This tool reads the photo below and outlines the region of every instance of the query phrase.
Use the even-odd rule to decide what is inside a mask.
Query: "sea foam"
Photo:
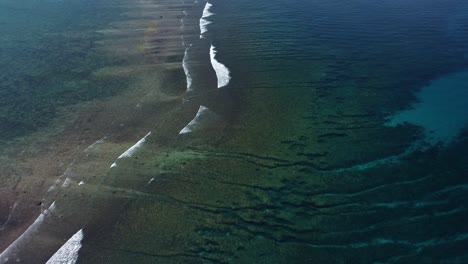
[[[181,134],[185,134],[200,130],[208,130],[218,128],[223,124],[223,120],[222,119],[219,115],[212,111],[208,108],[204,106],[200,106],[200,107],[196,115],[193,120],[192,120],[178,133]]]
[[[141,148],[144,143],[145,143],[146,139],[150,134],[151,136],[151,132],[150,132],[147,134],[135,144],[120,155],[117,159],[129,158],[133,156],[139,148]],[[117,163],[115,162],[109,167],[112,168],[117,167]]]
[[[38,233],[39,229],[46,218],[50,213],[56,210],[55,200],[49,208],[40,213],[39,215],[31,225],[12,243],[2,252],[0,254],[0,262],[3,263],[7,262],[11,258],[16,256],[18,249],[23,246],[34,236]],[[68,263],[67,261],[63,263]],[[50,262],[53,263],[55,262]]]
[[[210,17],[215,14],[210,11],[210,10],[213,5],[208,2],[207,2],[203,11],[203,14],[200,20],[200,38],[201,38],[205,37],[203,35],[208,31],[207,26],[212,23],[212,22],[206,19]]]
[[[183,60],[183,66],[184,72],[186,76],[187,87],[187,91],[189,91],[193,88],[191,88],[192,84],[192,79],[189,66],[188,67],[188,62],[187,62],[189,58],[189,50],[192,46],[192,43],[185,51],[185,52]]]
[[[180,134],[186,134],[191,132],[198,127],[198,125],[203,117],[209,110],[208,108],[204,106],[200,106],[200,107],[194,119],[189,122],[179,133]]]
[[[230,81],[231,78],[229,69],[224,65],[218,61],[216,59],[217,50],[216,49],[213,45],[211,45],[210,52],[210,57],[212,66],[216,73],[217,78],[218,88],[220,88],[228,85]]]
[[[84,237],[83,231],[81,228],[77,233],[72,236],[46,263],[47,264],[60,264],[58,263],[65,264],[75,264],[78,258],[78,253],[82,246],[81,242]]]
[[[150,132],[141,139],[134,145],[127,150],[118,157],[118,159],[127,158],[128,158],[132,157],[137,150],[141,147],[146,140],[146,138],[152,133]]]

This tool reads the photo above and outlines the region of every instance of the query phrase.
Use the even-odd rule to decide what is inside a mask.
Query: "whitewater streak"
[[[138,141],[138,142],[123,153],[116,159],[120,160],[119,159],[129,158],[133,156],[138,149],[142,147],[142,146],[145,142],[147,137],[151,135],[151,132],[148,133],[148,134]],[[117,163],[115,162],[109,167],[112,168],[117,167]]]
[[[218,88],[220,88],[228,85],[230,81],[231,78],[229,69],[224,65],[218,61],[216,59],[217,50],[216,49],[213,45],[211,45],[210,52],[210,57],[212,66],[216,73],[217,78],[218,82]]]
[[[146,138],[152,133],[150,132],[149,132],[140,140],[134,145],[131,147],[126,151],[119,156],[118,159],[127,158],[128,158],[132,157],[137,150],[141,147],[146,140]]]
[[[205,106],[201,105],[196,115],[179,133],[181,135],[186,134],[197,131],[211,131],[219,129],[223,126],[223,118],[219,115]]]
[[[212,22],[206,19],[215,14],[210,11],[210,10],[213,5],[208,2],[207,2],[203,11],[203,14],[200,20],[200,39],[204,37],[203,35],[208,31],[207,26],[208,25],[212,23]]]
[[[192,79],[190,71],[190,69],[187,62],[189,54],[188,56],[189,49],[192,47],[192,44],[190,44],[189,48],[186,48],[184,56],[182,65],[183,65],[184,72],[186,76],[187,87],[187,91],[188,91],[192,90],[191,85],[192,87]]]
[[[2,252],[0,254],[0,263],[5,263],[14,258],[18,258],[16,250],[23,245],[34,236],[35,236],[45,219],[50,216],[50,214],[56,212],[56,206],[55,201],[47,208],[49,209],[44,210],[28,228],[12,243]]]
[[[186,134],[191,132],[197,128],[199,124],[202,120],[204,115],[206,115],[210,110],[206,107],[201,105],[194,119],[187,124],[179,133],[180,134]]]
[[[73,264],[77,262],[78,256],[79,250],[80,250],[82,246],[81,241],[82,241],[84,237],[83,231],[81,228],[77,233],[72,236],[46,263],[47,264]]]

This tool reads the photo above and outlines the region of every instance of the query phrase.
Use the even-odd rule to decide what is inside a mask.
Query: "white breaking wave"
[[[194,119],[187,124],[180,132],[179,134],[186,134],[191,132],[197,127],[200,120],[205,113],[209,111],[209,109],[208,108],[204,106],[200,106],[200,107]]]
[[[210,11],[210,10],[213,5],[208,2],[207,2],[203,11],[203,13],[202,18],[206,18],[211,16],[215,14]]]
[[[73,181],[73,180],[68,177],[67,177],[64,181],[62,185],[62,188],[68,188]]]
[[[46,263],[47,264],[72,264],[76,263],[78,257],[79,249],[80,251],[82,245],[81,242],[84,236],[83,231],[81,228],[77,233],[72,236]]]
[[[119,159],[128,158],[132,157],[138,149],[142,147],[142,146],[145,142],[147,137],[152,133],[150,132],[141,139],[134,145],[127,150],[118,157],[117,160]],[[117,163],[115,162],[109,167],[112,168],[117,167]]]
[[[200,20],[200,38],[203,38],[203,35],[208,31],[207,26],[213,22],[207,20],[203,18],[201,19]]]
[[[126,151],[119,156],[118,159],[127,158],[128,158],[132,157],[137,150],[141,147],[146,140],[146,139],[151,133],[150,131],[149,133]]]
[[[187,91],[190,91],[191,89],[192,83],[192,79],[189,67],[187,62],[188,58],[188,52],[191,47],[192,47],[192,43],[185,51],[184,57],[183,60],[183,66],[184,72],[186,76],[187,86]]]
[[[2,263],[7,262],[10,258],[17,257],[16,254],[17,249],[25,244],[30,239],[37,234],[37,232],[47,216],[52,212],[56,210],[55,200],[49,207],[48,209],[44,210],[26,230],[12,243],[2,252],[0,254],[0,262]]]
[[[50,212],[54,212],[56,209],[56,202],[54,201],[49,207],[47,211]]]
[[[200,20],[200,38],[203,38],[203,35],[208,31],[207,26],[208,25],[212,23],[212,22],[206,19],[210,17],[215,14],[210,11],[210,10],[213,5],[208,2],[207,2],[203,11],[203,14]]]
[[[20,237],[15,240],[11,245],[0,254],[0,261],[2,261],[6,262],[9,258],[10,256],[15,254],[14,252],[16,248],[20,246],[27,240],[37,232],[39,228],[42,224],[48,212],[46,209],[45,211],[38,216],[34,222],[30,225],[26,231],[22,233]]]
[[[212,66],[216,73],[218,85],[218,88],[220,88],[228,85],[230,81],[231,78],[229,69],[224,65],[218,61],[216,60],[216,56],[217,52],[215,47],[211,44],[210,53],[210,57]]]
[[[196,115],[193,120],[192,120],[178,133],[181,134],[185,134],[190,133],[197,130],[204,129],[209,129],[219,127],[219,126],[222,122],[221,117],[206,107],[201,105]]]

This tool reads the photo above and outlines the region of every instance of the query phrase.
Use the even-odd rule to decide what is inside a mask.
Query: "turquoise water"
[[[45,56],[53,59],[42,66],[26,62],[39,55],[12,49],[2,61],[20,64],[1,80],[27,80],[25,64],[47,81],[41,88],[51,94],[21,93],[3,107],[21,118],[6,114],[5,118],[32,125],[27,131],[11,121],[4,138],[23,136],[48,126],[59,106],[92,101],[95,106],[87,117],[91,125],[78,119],[65,133],[84,127],[77,136],[87,135],[87,140],[72,156],[58,176],[46,181],[38,212],[12,241],[0,256],[7,263],[18,260],[27,263],[64,260],[81,263],[467,263],[468,230],[466,202],[468,198],[467,153],[468,80],[466,76],[468,45],[468,4],[459,0],[376,1],[298,0],[293,3],[278,0],[236,1],[121,1],[115,6],[106,2],[47,2],[71,13],[60,18],[70,22],[74,32],[89,32],[77,37],[79,54],[58,43]],[[30,109],[21,104],[36,101],[51,108],[38,113],[45,121],[39,125],[20,115],[31,115]],[[70,100],[48,82],[55,79],[61,83],[90,82],[91,86],[69,85]],[[5,210],[2,230],[15,230],[14,210]],[[45,31],[62,32],[56,26],[66,24],[51,19]],[[67,63],[54,59],[55,50],[70,52],[60,56]],[[48,163],[64,162],[52,152]],[[13,95],[13,86],[2,86],[2,92]],[[86,14],[87,19],[73,18],[78,14]],[[100,20],[101,14],[108,14],[108,20]],[[95,77],[110,72],[104,80]],[[105,92],[95,87],[113,87]],[[77,68],[85,70],[67,76]],[[98,43],[106,48],[92,49]],[[11,43],[18,43],[22,33]]]
[[[466,71],[461,71],[444,76],[439,79],[433,80],[430,85],[421,89],[417,94],[418,102],[409,109],[398,113],[390,118],[389,125],[394,125],[402,124],[406,122],[420,126],[424,128],[426,140],[432,144],[443,143],[449,143],[455,139],[466,126],[468,119],[468,110],[466,106],[468,76]]]

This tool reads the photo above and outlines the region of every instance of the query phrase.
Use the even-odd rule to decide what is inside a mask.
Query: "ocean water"
[[[426,140],[432,144],[443,143],[451,143],[460,132],[465,127],[468,120],[468,111],[466,107],[467,90],[466,85],[468,82],[466,71],[461,71],[444,76],[439,79],[435,80],[428,86],[421,89],[417,95],[418,103],[414,105],[411,109],[397,113],[391,118],[389,124],[394,126],[405,122],[417,125],[424,128]]]
[[[2,139],[19,153],[30,153],[28,140],[41,140],[37,152],[7,157],[22,169],[2,168],[5,188],[1,192],[0,261],[7,263],[161,263],[464,263],[468,261],[468,208],[467,147],[468,69],[468,4],[459,0],[374,1],[302,0],[291,2],[277,0],[197,1],[133,0],[105,1],[32,1],[21,8],[11,8],[12,2],[2,0],[1,4],[37,21],[26,21],[1,7],[1,28],[10,30],[2,44],[2,68],[6,69],[2,78],[2,106]],[[16,26],[33,35],[34,25],[64,42],[56,43],[38,36],[17,33]],[[27,53],[22,47],[50,47],[49,53]],[[48,16],[37,16],[28,12],[40,12],[42,7]],[[11,171],[29,171],[28,177]],[[47,13],[56,8],[58,16]],[[60,51],[63,62],[54,56]],[[41,134],[48,127],[54,132]]]
[[[2,67],[1,86],[1,118],[0,135],[2,142],[30,134],[49,125],[52,119],[58,116],[59,109],[78,102],[108,96],[121,89],[119,82],[112,80],[103,81],[93,77],[91,73],[107,63],[101,54],[95,52],[97,35],[96,30],[109,20],[105,13],[99,17],[93,12],[99,12],[98,4],[88,1],[15,1],[1,0],[0,5],[0,22],[2,34],[0,62]]]

